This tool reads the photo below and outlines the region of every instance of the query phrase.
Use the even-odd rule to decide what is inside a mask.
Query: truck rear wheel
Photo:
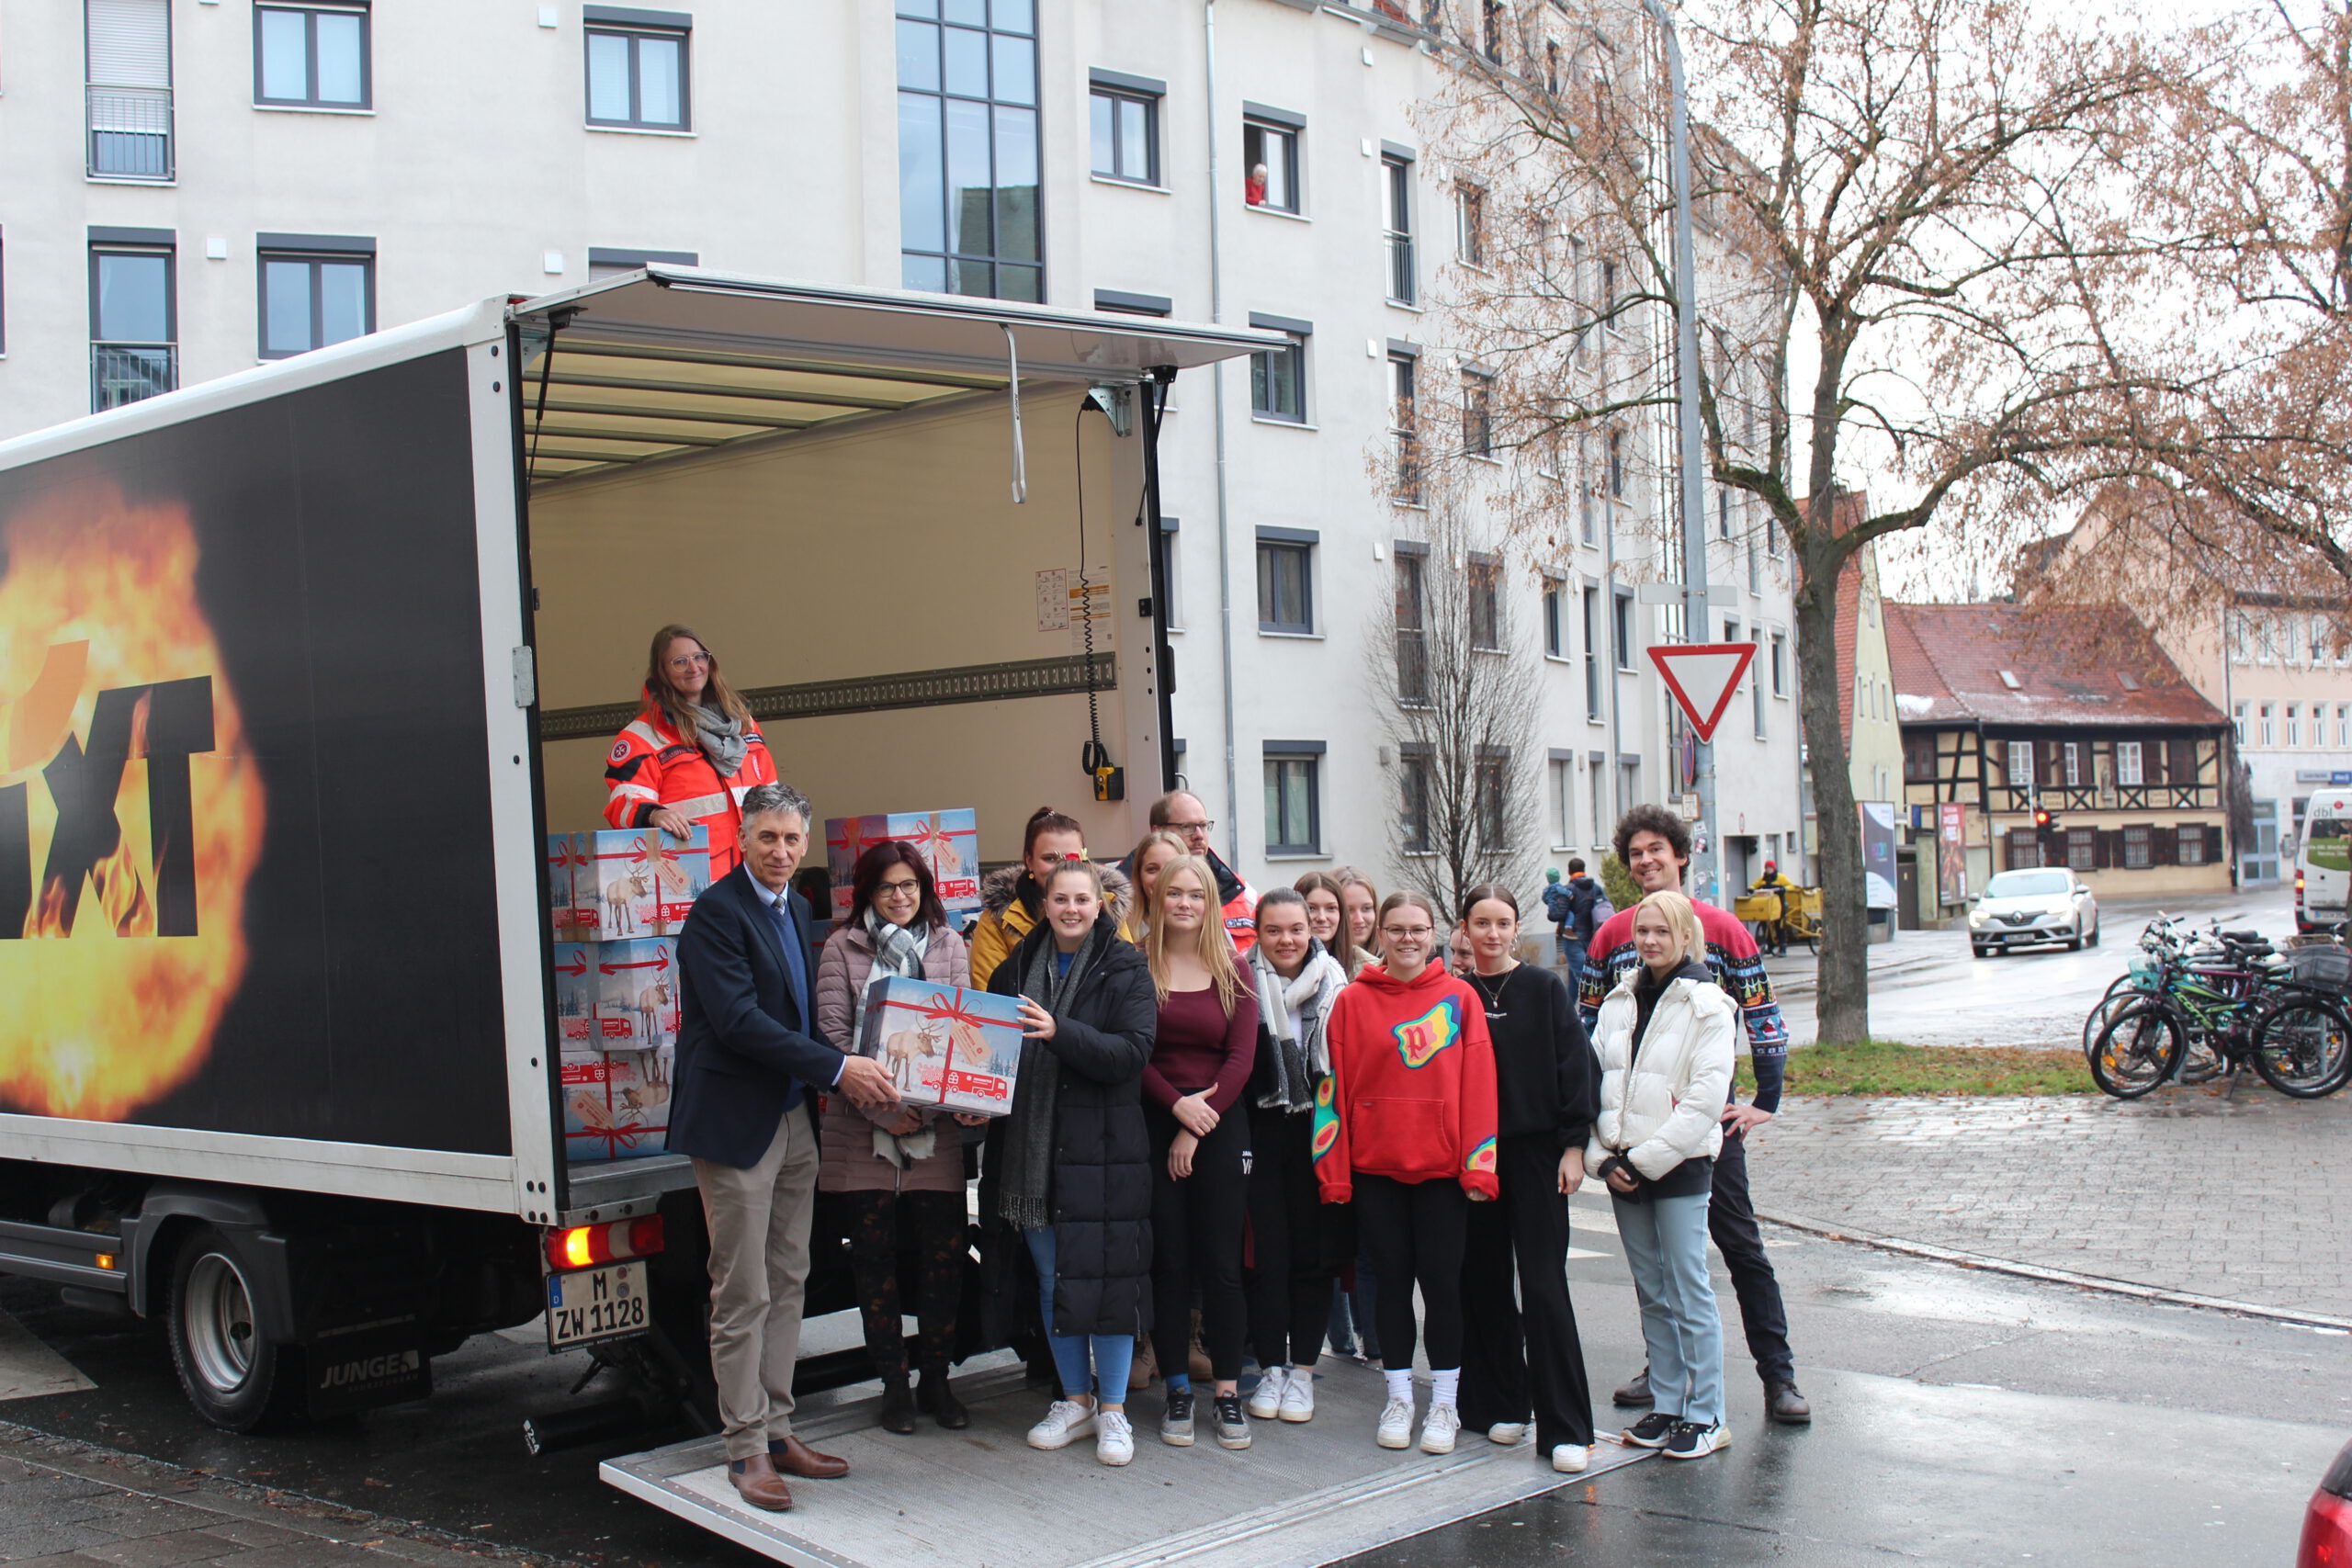
[[[238,1433],[254,1431],[283,1414],[299,1396],[298,1352],[269,1338],[256,1306],[258,1293],[248,1275],[248,1266],[220,1231],[207,1224],[188,1233],[175,1260],[166,1325],[175,1371],[185,1393],[199,1415],[215,1426]]]

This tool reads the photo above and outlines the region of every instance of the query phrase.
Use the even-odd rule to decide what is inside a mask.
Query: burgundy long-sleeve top
[[[1258,1007],[1246,985],[1237,991],[1232,1015],[1226,1015],[1214,985],[1196,991],[1171,991],[1160,1007],[1155,1046],[1144,1074],[1145,1091],[1161,1109],[1170,1109],[1182,1096],[1210,1089],[1209,1106],[1221,1116],[1231,1111],[1245,1090],[1254,1068],[1258,1039]]]

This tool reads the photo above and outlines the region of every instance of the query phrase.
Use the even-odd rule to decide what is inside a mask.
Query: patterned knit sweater
[[[1707,903],[1692,900],[1707,943],[1706,964],[1716,983],[1738,1004],[1752,1055],[1757,1089],[1753,1103],[1767,1113],[1776,1112],[1781,1097],[1788,1042],[1787,1029],[1757,945],[1746,926],[1728,912]],[[1633,936],[1634,909],[1621,910],[1603,924],[1592,941],[1578,995],[1578,1013],[1589,1035],[1595,1029],[1602,1002],[1620,977],[1641,964]]]

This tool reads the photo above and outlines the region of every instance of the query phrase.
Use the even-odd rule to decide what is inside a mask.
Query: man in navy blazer
[[[754,786],[741,800],[741,863],[697,898],[680,935],[681,1014],[667,1147],[692,1156],[710,1234],[711,1353],[731,1480],[747,1504],[775,1511],[793,1506],[785,1475],[828,1479],[847,1473],[847,1461],[816,1452],[791,1433],[792,1385],[800,1332],[819,1158],[813,1091],[837,1089],[863,1107],[885,1109],[899,1099],[888,1072],[869,1058],[845,1055],[820,1037],[814,1022],[810,911],[789,884],[808,847],[812,815],[808,800],[787,784]]]

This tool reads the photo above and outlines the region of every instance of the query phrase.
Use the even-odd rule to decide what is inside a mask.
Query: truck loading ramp
[[[770,1515],[741,1504],[725,1472],[722,1440],[713,1437],[605,1461],[600,1472],[608,1483],[762,1554],[797,1568],[1308,1568],[1597,1475],[1648,1456],[1607,1439],[1596,1444],[1583,1476],[1559,1475],[1535,1452],[1532,1437],[1506,1449],[1466,1430],[1450,1457],[1379,1450],[1371,1438],[1385,1391],[1377,1372],[1327,1357],[1310,1424],[1252,1421],[1253,1447],[1239,1452],[1217,1448],[1204,1413],[1197,1446],[1175,1450],[1158,1441],[1159,1393],[1141,1392],[1129,1407],[1136,1427],[1136,1460],[1123,1470],[1097,1464],[1091,1437],[1054,1453],[1028,1449],[1023,1434],[1044,1412],[1048,1397],[1012,1365],[956,1381],[973,1421],[964,1432],[943,1431],[926,1417],[914,1437],[888,1435],[876,1426],[879,1399],[861,1400],[816,1414],[797,1429],[815,1447],[850,1461],[851,1475],[839,1481],[792,1481],[796,1509]]]

